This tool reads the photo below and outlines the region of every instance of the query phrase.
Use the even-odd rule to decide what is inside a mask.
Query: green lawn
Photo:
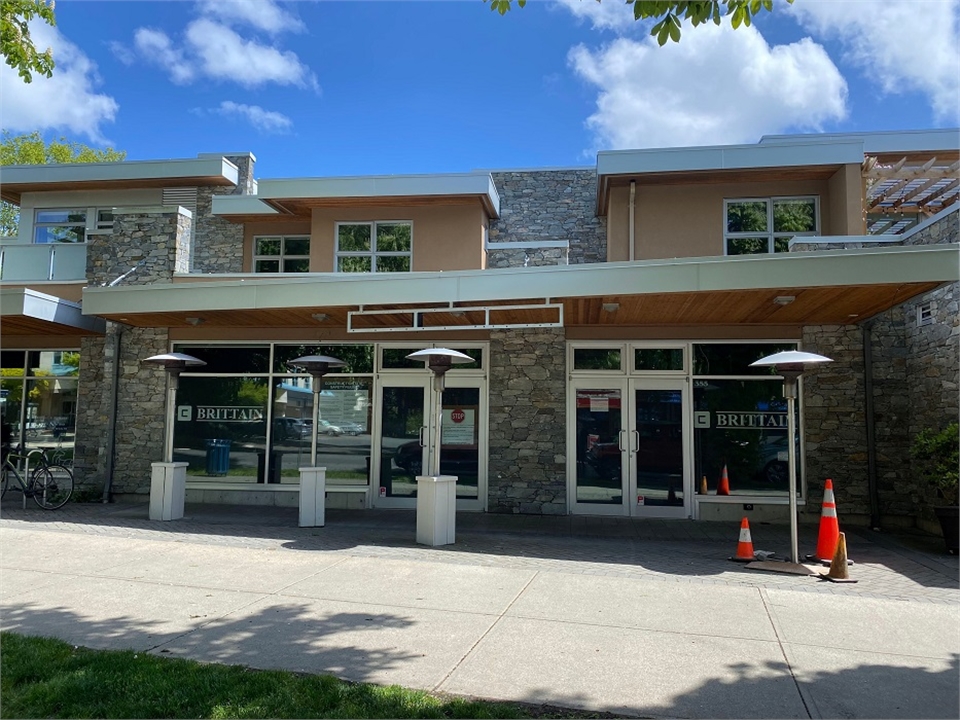
[[[554,708],[493,703],[438,696],[393,686],[387,687],[345,682],[329,676],[312,676],[279,671],[262,671],[236,666],[211,665],[129,651],[96,651],[45,638],[27,637],[5,632],[0,634],[0,718],[467,718],[588,718],[602,715],[566,711]]]

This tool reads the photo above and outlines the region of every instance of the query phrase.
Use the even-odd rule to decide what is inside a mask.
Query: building
[[[765,137],[755,145],[601,152],[593,168],[473,172],[460,174],[255,180],[251,153],[206,154],[186,160],[2,168],[2,198],[21,207],[20,236],[2,241],[3,412],[28,444],[60,442],[73,449],[79,482],[106,497],[147,496],[151,462],[163,458],[166,375],[141,360],[172,349],[202,359],[207,365],[182,375],[175,408],[174,459],[188,462],[188,501],[296,505],[299,467],[309,463],[312,434],[317,431],[331,507],[413,507],[432,407],[428,372],[405,355],[428,346],[451,347],[475,359],[450,371],[443,399],[443,472],[458,475],[458,508],[473,511],[710,519],[784,519],[787,505],[787,421],[781,381],[748,365],[771,352],[799,347],[835,360],[803,378],[799,411],[800,503],[809,519],[818,519],[823,481],[831,476],[844,522],[928,524],[930,495],[910,475],[908,444],[921,427],[941,427],[958,416],[958,130]],[[311,380],[288,363],[307,353],[338,356],[346,366],[324,380],[315,430]],[[730,496],[715,494],[722,473],[729,477]]]

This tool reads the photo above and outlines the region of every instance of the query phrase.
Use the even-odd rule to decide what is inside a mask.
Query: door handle
[[[618,431],[618,450],[621,452],[625,451],[624,450],[623,445],[622,439],[623,441],[623,435],[625,431],[621,430],[622,431]]]
[[[636,446],[633,452],[639,453],[640,445],[640,435],[638,430],[633,430],[632,433],[634,435],[636,442]]]
[[[421,448],[425,446],[424,441],[424,432],[426,428],[422,425],[419,429],[418,438],[419,445]]]

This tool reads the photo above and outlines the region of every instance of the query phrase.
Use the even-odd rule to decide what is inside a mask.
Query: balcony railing
[[[86,244],[33,244],[11,243],[0,239],[0,280],[7,282],[30,282],[49,281],[62,282],[81,281],[86,279]]]

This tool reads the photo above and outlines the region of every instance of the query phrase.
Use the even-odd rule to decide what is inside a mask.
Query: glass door
[[[688,421],[689,412],[685,380],[681,379],[636,379],[630,381],[629,436],[629,491],[628,504],[632,516],[687,518],[692,512],[692,482],[688,459],[690,455]]]
[[[573,512],[596,515],[626,515],[625,500],[627,495],[626,472],[629,465],[626,425],[627,386],[625,380],[604,378],[576,380],[571,382],[570,400],[573,404],[570,415],[575,419],[569,426],[568,447],[575,449],[570,467],[573,479],[571,490]]]

